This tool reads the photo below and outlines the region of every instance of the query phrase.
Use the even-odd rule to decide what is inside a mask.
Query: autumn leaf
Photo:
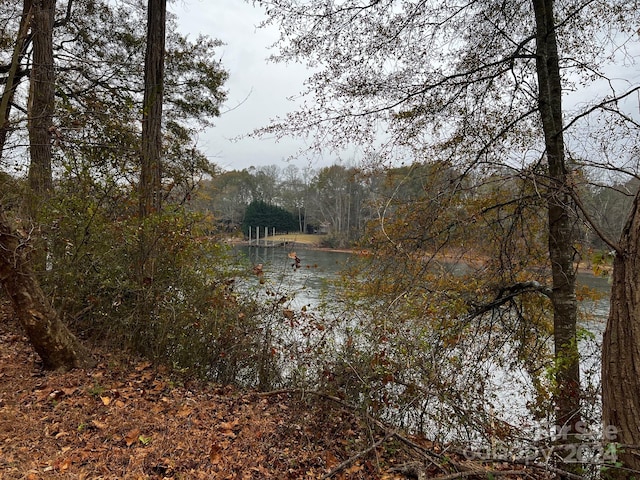
[[[135,370],[139,372],[144,370],[148,368],[152,365],[152,363],[148,361],[146,361],[139,363],[135,368]]]
[[[91,422],[95,427],[101,430],[107,428],[107,424],[94,419]]]
[[[124,439],[128,447],[136,443],[141,434],[141,433],[140,429],[136,428],[130,431],[125,435]]]
[[[236,435],[233,430],[237,430],[240,420],[236,419],[231,422],[223,422],[219,424],[218,428],[222,436],[234,439]]]
[[[67,396],[71,396],[72,395],[78,390],[77,387],[72,387],[68,388],[61,388],[62,392]]]
[[[357,463],[345,470],[345,473],[350,474],[352,474],[360,472],[364,468],[363,465]]]
[[[330,451],[325,452],[325,463],[327,468],[331,469],[336,466],[339,462],[335,455]]]
[[[100,398],[104,406],[109,406],[111,402],[111,398],[106,396],[101,396]]]
[[[239,424],[239,419],[235,419],[231,422],[222,422],[219,426],[220,429],[227,430],[232,430],[237,428]]]
[[[70,458],[66,458],[56,462],[56,465],[55,465],[58,470],[62,472],[67,470],[71,467],[72,462]]]
[[[222,449],[219,444],[215,443],[211,445],[211,447],[209,455],[210,461],[211,463],[215,465],[219,464],[222,458]]]
[[[184,418],[187,417],[193,413],[194,408],[188,405],[182,405],[178,410],[176,415],[180,418]]]

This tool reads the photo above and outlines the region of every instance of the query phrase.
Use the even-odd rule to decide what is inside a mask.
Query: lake
[[[348,253],[323,250],[301,249],[295,252],[300,261],[300,267],[295,269],[295,262],[291,250],[280,247],[244,247],[237,247],[237,251],[248,259],[252,265],[262,264],[267,287],[265,290],[275,291],[292,299],[288,307],[294,309],[314,309],[324,300],[331,298],[329,281],[336,278],[340,272],[355,255]],[[599,300],[587,300],[580,302],[582,317],[581,326],[594,335],[582,336],[580,342],[582,379],[586,390],[597,391],[600,378],[600,348],[609,308],[610,285],[607,278],[597,277],[588,273],[581,273],[578,277],[578,285],[588,287],[602,296]],[[493,413],[499,418],[505,418],[514,424],[529,425],[531,414],[527,405],[532,398],[530,381],[524,371],[506,371],[496,366],[491,372],[489,377],[496,395]],[[585,402],[585,418],[599,418],[597,411],[599,403],[595,396],[591,402]]]
[[[295,252],[300,260],[300,268],[293,267],[295,260],[289,257],[291,250],[283,247],[258,247],[240,246],[235,248],[253,264],[262,264],[266,276],[270,281],[278,283],[282,290],[287,290],[295,294],[292,306],[300,308],[304,306],[311,307],[316,306],[321,300],[322,295],[326,290],[328,281],[337,278],[340,272],[353,257],[352,253],[312,249],[300,249]],[[579,286],[587,286],[603,297],[597,301],[589,300],[581,302],[582,311],[589,315],[589,324],[593,324],[595,330],[603,331],[609,309],[609,295],[611,286],[607,278],[597,277],[589,273],[580,273],[577,280]]]
[[[304,249],[293,252],[289,249],[282,247],[270,247],[240,246],[235,249],[254,265],[262,264],[266,279],[283,292],[288,292],[294,295],[291,306],[295,308],[309,307],[313,308],[321,302],[322,296],[327,289],[329,281],[337,278],[340,272],[354,256],[350,253],[311,249]],[[295,259],[290,257],[294,252],[300,260],[300,268],[295,268]]]

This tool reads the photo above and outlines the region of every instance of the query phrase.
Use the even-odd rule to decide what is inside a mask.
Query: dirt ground
[[[359,414],[337,398],[302,392],[245,392],[229,387],[187,381],[143,360],[133,360],[122,353],[94,352],[100,364],[90,371],[44,372],[6,304],[0,306],[0,479],[317,479],[322,478],[355,479],[454,478],[487,478],[488,470],[499,471],[501,478],[535,478],[531,470],[507,465],[472,465],[426,440],[391,430]]]

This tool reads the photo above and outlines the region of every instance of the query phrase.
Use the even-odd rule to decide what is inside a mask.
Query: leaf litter
[[[488,478],[485,466],[472,476],[463,458],[450,455],[442,462],[435,462],[441,448],[422,438],[392,434],[381,424],[365,417],[333,397],[288,391],[265,393],[238,390],[234,387],[206,384],[174,377],[167,369],[125,356],[93,351],[100,364],[93,370],[64,372],[45,372],[7,307],[0,306],[0,480],[27,479],[315,479],[323,478],[354,479],[454,478],[455,472],[463,472],[462,478]],[[508,473],[500,478],[534,478],[530,469]]]

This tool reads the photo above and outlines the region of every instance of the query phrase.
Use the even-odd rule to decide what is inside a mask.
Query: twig
[[[561,469],[545,463],[532,462],[531,460],[519,458],[512,459],[510,458],[489,458],[482,461],[485,462],[496,462],[507,463],[515,465],[520,465],[550,472],[558,475],[564,478],[572,480],[583,480],[583,477],[579,475],[571,473]]]
[[[366,455],[370,452],[375,449],[391,437],[395,433],[388,433],[381,439],[376,442],[366,449],[362,451],[351,457],[332,469],[332,470],[322,477],[323,480],[333,477],[335,474],[351,465],[353,463],[358,459]]]
[[[404,436],[397,431],[394,431],[387,434],[393,436],[410,447],[418,451],[434,466],[444,471],[443,467],[435,461],[445,461],[451,465],[461,470],[468,470],[468,468],[461,464],[443,456],[419,444]],[[276,396],[282,394],[292,394],[296,393],[301,395],[310,394],[329,400],[351,411],[359,411],[360,409],[335,396],[321,392],[312,390],[294,389],[284,389],[268,392],[264,392],[257,394],[260,396]],[[389,428],[384,423],[363,411],[364,416],[385,432],[389,432]]]
[[[432,477],[432,480],[454,480],[468,477],[478,475],[478,476],[482,475],[485,476],[490,475],[494,476],[513,475],[519,475],[526,474],[526,472],[519,470],[469,470],[471,471],[460,472],[442,476]]]

